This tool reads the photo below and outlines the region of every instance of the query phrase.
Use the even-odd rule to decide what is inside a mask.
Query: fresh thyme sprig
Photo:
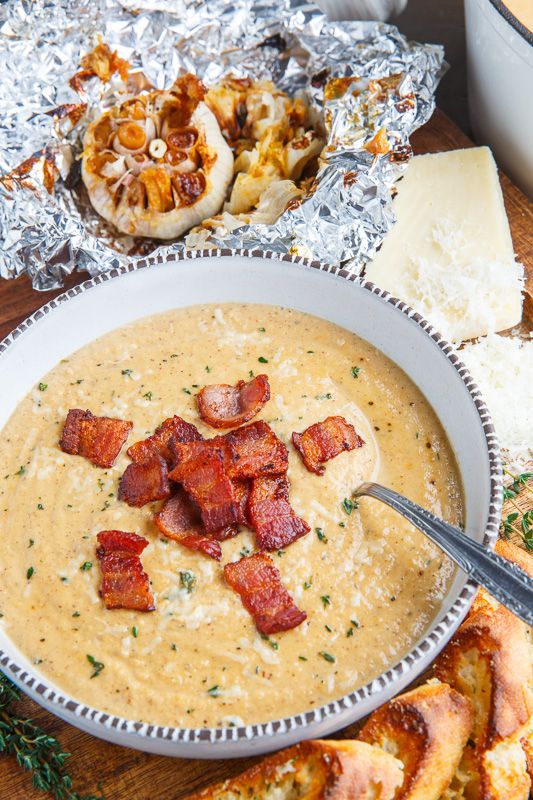
[[[507,515],[502,521],[502,533],[505,538],[509,538],[512,532],[518,534],[522,539],[527,549],[533,551],[533,489],[530,484],[533,474],[532,472],[524,472],[517,475],[513,474],[504,466],[503,473],[512,479],[512,483],[504,487],[504,500],[512,505],[515,510]],[[532,506],[525,511],[519,506],[515,499],[524,492],[532,496]]]
[[[33,786],[37,789],[48,793],[56,800],[105,800],[101,795],[81,795],[72,789],[72,779],[65,767],[65,762],[70,754],[62,751],[58,741],[28,719],[21,718],[11,706],[21,698],[21,691],[0,671],[0,753],[14,756],[20,767],[33,773]]]

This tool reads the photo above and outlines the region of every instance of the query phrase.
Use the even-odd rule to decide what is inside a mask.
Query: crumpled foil
[[[302,204],[291,204],[274,225],[248,225],[212,241],[218,247],[249,247],[293,253],[343,266],[357,275],[375,252],[394,221],[391,199],[394,184],[405,168],[411,154],[409,135],[430,118],[434,108],[434,91],[444,68],[442,47],[408,42],[392,25],[364,22],[331,22],[314,6],[301,0],[133,0],[11,0],[0,8],[0,182],[0,276],[11,279],[27,271],[36,289],[58,288],[73,270],[101,273],[154,251],[160,254],[184,250],[184,240],[169,243],[130,239],[106,224],[91,207],[76,170],[88,121],[114,102],[122,85],[116,75],[107,85],[94,78],[85,83],[80,97],[69,85],[69,78],[77,72],[81,57],[95,46],[99,36],[131,64],[130,79],[146,78],[155,88],[169,87],[180,72],[193,71],[209,86],[228,73],[260,79],[269,78],[289,94],[305,92],[324,120],[328,141],[313,192]],[[392,150],[376,156],[363,147],[384,127]],[[337,77],[353,78],[339,84]],[[393,76],[389,86],[382,79]]]

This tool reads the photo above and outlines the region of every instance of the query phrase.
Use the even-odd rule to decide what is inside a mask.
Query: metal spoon
[[[354,497],[369,496],[384,502],[402,515],[436,544],[463,570],[473,579],[482,586],[498,601],[529,625],[533,626],[533,580],[524,570],[469,538],[459,529],[443,521],[418,505],[392,490],[375,483],[363,483],[354,492]]]

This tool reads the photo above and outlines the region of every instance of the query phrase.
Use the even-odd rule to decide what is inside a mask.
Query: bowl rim
[[[306,728],[356,708],[360,704],[385,691],[395,696],[401,679],[431,652],[447,641],[464,618],[477,592],[478,584],[470,578],[448,611],[414,648],[400,660],[367,684],[317,708],[275,720],[241,726],[217,728],[186,728],[136,721],[105,712],[65,696],[49,686],[42,678],[27,671],[0,648],[0,668],[22,688],[26,688],[38,702],[61,709],[64,719],[82,718],[100,728],[96,734],[106,739],[105,730],[114,729],[141,740],[157,740],[188,745],[208,744],[216,746],[274,737],[300,729],[304,738]],[[489,510],[483,541],[484,546],[492,548],[498,537],[503,496],[503,480],[499,446],[489,411],[482,398],[479,389],[453,347],[427,320],[401,300],[342,267],[307,259],[301,256],[273,251],[241,248],[222,248],[218,249],[178,252],[147,256],[93,277],[69,289],[43,305],[19,324],[0,344],[0,356],[36,322],[65,302],[94,287],[132,272],[168,263],[199,258],[242,257],[284,261],[329,273],[353,283],[377,296],[413,321],[433,340],[456,370],[467,390],[480,418],[488,454],[490,487]],[[219,757],[223,754],[216,748],[212,757]]]

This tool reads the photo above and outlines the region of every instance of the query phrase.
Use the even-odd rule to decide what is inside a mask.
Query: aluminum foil
[[[343,266],[357,274],[373,255],[394,221],[391,199],[394,184],[405,168],[410,156],[409,135],[429,119],[434,107],[434,92],[444,67],[442,47],[407,42],[392,25],[364,22],[330,22],[314,5],[296,0],[103,0],[9,0],[0,10],[0,276],[11,279],[27,271],[36,289],[44,290],[61,286],[64,278],[74,270],[86,270],[95,275],[157,250],[160,254],[186,248],[184,240],[168,243],[130,239],[106,224],[91,207],[76,169],[88,120],[116,101],[119,77],[104,85],[97,77],[85,83],[78,94],[69,86],[69,78],[78,71],[81,57],[95,46],[99,36],[131,64],[130,78],[138,87],[147,81],[158,89],[170,86],[180,71],[196,72],[208,86],[227,73],[260,79],[269,78],[291,95],[303,91],[323,117],[328,142],[313,191],[304,202],[284,212],[274,225],[249,225],[212,239],[214,246],[249,247],[295,253]],[[384,127],[392,150],[376,156],[363,147]]]

